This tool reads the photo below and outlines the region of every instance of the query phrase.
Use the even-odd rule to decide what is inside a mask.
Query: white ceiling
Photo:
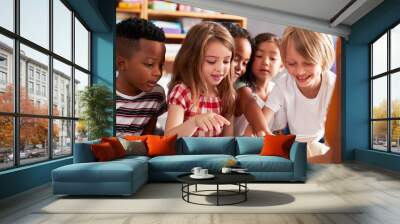
[[[384,0],[171,0],[175,2],[186,4],[201,8],[242,16],[253,19],[281,25],[285,25],[296,26],[305,28],[320,32],[328,33],[336,35],[345,36],[349,35],[351,31],[350,26],[378,5]],[[341,10],[347,6],[348,5],[347,9]],[[342,10],[341,15],[339,12]]]

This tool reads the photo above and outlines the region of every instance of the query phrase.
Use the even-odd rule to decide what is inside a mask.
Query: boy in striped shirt
[[[118,74],[116,81],[116,128],[117,136],[152,134],[156,125],[157,118],[166,111],[166,100],[164,88],[157,84],[162,74],[162,69],[165,59],[165,36],[163,31],[152,23],[143,19],[131,18],[123,21],[117,24],[116,59]]]

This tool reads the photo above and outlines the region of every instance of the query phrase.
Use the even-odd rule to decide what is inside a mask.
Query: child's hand
[[[262,131],[258,131],[256,134],[257,137],[264,137],[266,134],[266,132],[265,132],[261,130]]]
[[[252,127],[250,126],[252,125],[248,125],[243,134],[243,136],[247,136],[252,137],[254,136],[254,132]]]
[[[194,122],[195,126],[206,132],[209,131],[216,130],[217,133],[221,132],[224,125],[230,125],[230,122],[222,116],[214,113],[208,113],[206,114],[200,114],[193,117]]]

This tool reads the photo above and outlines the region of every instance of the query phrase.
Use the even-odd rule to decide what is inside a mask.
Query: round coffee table
[[[191,173],[179,175],[177,178],[182,184],[182,199],[187,202],[190,203],[202,205],[217,205],[217,206],[238,204],[247,200],[247,193],[249,190],[246,184],[255,180],[254,176],[248,173],[231,173],[225,174],[219,173],[213,174],[215,177],[211,179],[194,179],[190,177]],[[216,197],[216,204],[206,204],[194,202],[190,200],[190,196]],[[239,200],[229,203],[225,203],[221,202],[221,197],[231,197],[233,196],[240,196]],[[217,186],[215,190],[198,190],[196,185],[213,185]],[[234,185],[238,186],[237,190],[228,190],[220,189],[220,185]],[[194,191],[190,191],[190,186],[194,186],[192,185],[196,186]],[[215,192],[215,194],[205,194],[210,192]]]

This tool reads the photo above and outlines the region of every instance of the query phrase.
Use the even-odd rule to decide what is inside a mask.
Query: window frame
[[[368,44],[369,50],[369,100],[369,132],[370,130],[369,139],[369,150],[384,152],[394,154],[400,154],[400,152],[392,152],[392,121],[400,121],[400,117],[392,117],[392,102],[391,93],[392,89],[391,82],[392,78],[396,73],[400,72],[400,67],[395,68],[391,70],[391,36],[392,38],[391,32],[395,27],[400,26],[400,21],[397,21],[380,34]],[[377,79],[382,77],[386,77],[386,81],[387,91],[386,95],[387,99],[387,103],[386,107],[387,113],[385,118],[373,118],[373,81]],[[373,44],[377,42],[382,36],[387,35],[387,50],[386,54],[387,56],[387,60],[386,71],[382,73],[374,75],[373,72]],[[386,132],[387,137],[386,140],[386,151],[374,148],[374,143],[373,122],[378,121],[387,121],[386,127],[387,131]]]
[[[74,88],[75,78],[75,69],[87,75],[89,81],[88,86],[92,86],[92,68],[91,53],[92,45],[91,40],[92,36],[92,32],[84,21],[72,8],[65,0],[59,0],[67,9],[71,11],[71,17],[69,22],[71,23],[71,58],[68,59],[54,52],[53,37],[53,27],[54,15],[53,0],[47,0],[49,5],[49,45],[48,49],[27,39],[20,35],[20,0],[14,0],[13,3],[14,16],[13,20],[14,24],[14,32],[0,26],[0,35],[12,39],[13,43],[13,51],[12,53],[13,61],[11,69],[14,81],[14,99],[13,112],[4,112],[0,111],[0,116],[9,117],[13,118],[13,165],[9,167],[0,168],[0,172],[6,170],[14,169],[20,167],[27,166],[48,161],[72,156],[74,151],[75,135],[75,130],[76,122],[80,118],[75,116],[75,109],[72,105],[70,116],[61,114],[57,116],[53,114],[53,74],[54,70],[53,65],[53,60],[57,60],[71,67],[71,102],[74,106],[76,97]],[[22,44],[48,56],[48,65],[47,82],[45,85],[45,93],[48,97],[48,111],[46,115],[21,113],[20,108],[20,94],[21,86],[20,73],[21,67],[20,45]],[[21,164],[20,151],[20,118],[42,118],[47,119],[48,126],[47,145],[48,155],[39,161]],[[53,154],[55,148],[53,145],[53,122],[62,121],[71,122],[71,153],[67,155],[55,156]],[[88,32],[88,70],[75,63],[75,18],[79,21]],[[27,67],[26,82],[32,81],[34,86],[34,92],[36,92],[35,85],[40,83],[42,89],[42,81],[41,76],[44,70],[40,69],[39,76],[39,80],[36,79],[36,75],[37,69],[27,63]],[[30,68],[33,67],[33,80],[30,76]],[[42,94],[37,95],[43,97]]]

